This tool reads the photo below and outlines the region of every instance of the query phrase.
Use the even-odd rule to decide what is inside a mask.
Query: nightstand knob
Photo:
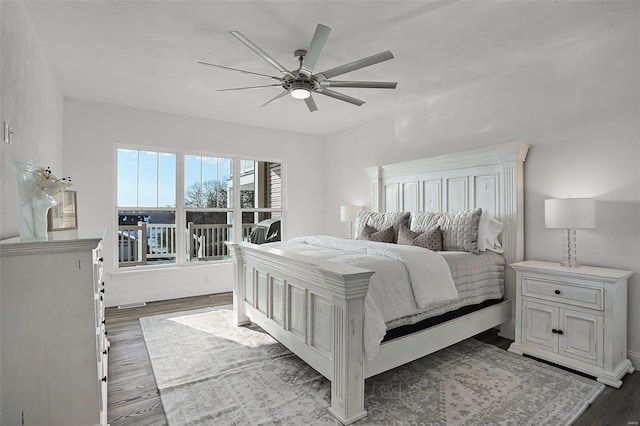
[[[107,376],[105,376],[101,379],[103,382],[107,382]]]
[[[553,292],[557,295],[559,295],[561,293],[560,290],[556,290]]]
[[[563,331],[561,330],[557,330],[557,334],[562,335],[563,335]]]
[[[558,330],[557,329],[553,329],[551,330],[553,334],[557,334],[558,332]]]

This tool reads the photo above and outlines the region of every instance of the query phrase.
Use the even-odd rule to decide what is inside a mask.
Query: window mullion
[[[186,236],[186,216],[184,202],[185,198],[184,185],[185,179],[184,175],[185,171],[184,165],[185,159],[184,152],[178,152],[176,155],[176,234],[176,258],[177,264],[185,264],[186,244],[185,238]]]
[[[233,158],[232,181],[234,190],[233,193],[233,220],[234,224],[233,229],[234,242],[242,242],[242,219],[241,198],[240,191],[241,187],[240,176],[240,170],[241,160],[237,157]]]

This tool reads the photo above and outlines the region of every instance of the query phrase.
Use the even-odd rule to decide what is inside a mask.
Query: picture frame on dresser
[[[66,190],[62,192],[62,199],[56,207],[52,207],[48,212],[47,219],[48,226],[47,227],[48,231],[60,231],[74,229],[78,229],[77,212],[77,192],[73,190]]]

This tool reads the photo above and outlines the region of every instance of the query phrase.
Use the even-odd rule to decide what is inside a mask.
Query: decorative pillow
[[[356,239],[363,239],[362,235],[365,225],[368,225],[378,230],[382,230],[392,226],[394,229],[394,243],[397,236],[400,224],[408,225],[409,213],[407,212],[380,212],[362,211],[358,213],[355,221],[356,227]]]
[[[479,253],[477,244],[478,236],[478,227],[482,209],[478,208],[476,209],[457,212],[450,212],[442,213],[438,223],[442,231],[443,237],[443,244],[444,250],[451,251],[466,251],[477,254]]]
[[[368,225],[365,225],[361,236],[361,240],[366,240],[378,242],[395,243],[395,234],[393,226],[391,226],[383,230],[378,231],[374,228]]]
[[[500,242],[498,238],[504,227],[504,225],[493,217],[487,209],[482,209],[482,213],[479,221],[478,230],[478,250],[483,251],[490,250],[499,253],[504,253]]]
[[[436,227],[423,232],[413,232],[404,225],[400,225],[398,237],[398,244],[403,245],[409,245],[421,247],[434,251],[442,251],[442,234],[440,228]]]
[[[410,230],[417,232],[424,232],[428,230],[433,228],[438,227],[438,222],[444,213],[424,212],[411,212],[411,221]]]

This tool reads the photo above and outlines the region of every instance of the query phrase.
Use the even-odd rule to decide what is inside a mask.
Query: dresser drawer
[[[523,278],[522,283],[522,295],[525,297],[531,297],[577,306],[601,310],[603,309],[603,288],[579,286],[574,284],[569,285],[557,282],[531,278]]]

